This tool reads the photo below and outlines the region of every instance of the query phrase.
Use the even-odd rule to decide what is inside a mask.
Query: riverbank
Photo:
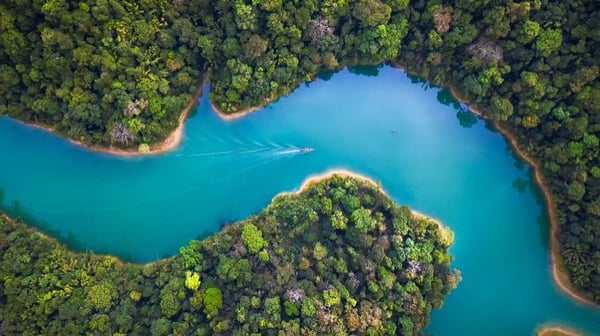
[[[458,101],[467,105],[474,114],[491,122],[495,128],[501,135],[507,139],[511,147],[518,157],[530,165],[534,170],[534,177],[544,197],[550,222],[551,261],[553,278],[560,289],[571,298],[579,302],[592,307],[600,308],[600,306],[575,289],[572,285],[568,277],[562,270],[562,262],[560,256],[560,245],[557,238],[559,226],[555,207],[551,192],[548,186],[544,181],[539,164],[526,153],[520,149],[516,138],[510,131],[503,127],[497,122],[487,117],[479,110],[475,107],[465,98],[460,95],[453,87],[449,87],[450,94]]]
[[[212,102],[210,103],[213,110],[219,117],[223,120],[229,121],[239,119],[247,115],[257,111],[265,107],[270,104],[273,100],[268,97],[262,104],[229,114],[224,112]]]
[[[571,298],[585,305],[596,308],[600,308],[600,305],[590,300],[573,286],[570,280],[563,270],[562,261],[560,257],[560,245],[557,237],[559,224],[556,213],[556,208],[553,201],[550,189],[544,181],[539,164],[522,150],[520,149],[516,137],[508,130],[500,125],[497,121],[493,120],[487,116],[467,99],[461,95],[450,85],[445,84],[440,87],[448,89],[454,99],[459,102],[467,105],[470,111],[474,114],[492,123],[495,128],[503,137],[507,139],[511,147],[517,155],[521,159],[533,167],[535,179],[544,197],[550,222],[550,231],[552,275],[555,282],[560,289]],[[392,66],[410,75],[413,75],[428,80],[428,79],[415,72],[407,70],[404,66],[395,62],[391,62]]]
[[[561,327],[545,327],[537,331],[535,335],[538,336],[580,336],[582,335],[578,333]]]
[[[151,145],[148,152],[141,152],[136,148],[124,149],[112,146],[107,147],[98,145],[89,145],[83,142],[65,137],[71,144],[83,147],[88,150],[93,152],[125,157],[144,156],[157,155],[172,151],[176,149],[183,139],[185,122],[191,111],[198,105],[198,101],[203,92],[204,81],[200,87],[186,107],[182,110],[178,120],[178,125],[174,131],[166,138],[161,142]],[[48,126],[37,123],[30,123],[14,119],[18,122],[28,127],[40,129],[48,132],[57,134],[54,129]]]

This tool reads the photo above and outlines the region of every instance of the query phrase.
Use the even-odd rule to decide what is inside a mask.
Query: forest
[[[210,100],[224,113],[233,113],[264,104],[290,93],[303,82],[315,80],[321,71],[334,71],[349,66],[388,62],[404,68],[436,84],[451,87],[516,137],[520,148],[538,161],[558,214],[561,267],[579,293],[600,304],[600,160],[598,156],[600,129],[600,11],[597,0],[537,0],[516,2],[496,0],[317,0],[295,1],[271,0],[146,0],[124,1],[109,0],[67,1],[6,0],[0,6],[0,113],[31,123],[47,125],[63,135],[90,144],[132,147],[155,143],[166,137],[175,127],[182,108],[207,74],[211,85]]]
[[[426,218],[413,215],[409,208],[396,205],[374,185],[361,180],[335,175],[319,181],[299,193],[279,196],[261,213],[245,221],[227,226],[224,230],[202,241],[192,241],[174,257],[146,265],[124,264],[113,257],[75,253],[24,224],[0,216],[0,335],[7,335],[269,335],[419,335],[429,321],[429,312],[442,306],[445,297],[460,282],[460,272],[449,269],[452,258],[447,252],[454,238],[451,231]]]

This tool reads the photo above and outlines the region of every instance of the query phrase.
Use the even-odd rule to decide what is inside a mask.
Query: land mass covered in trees
[[[392,61],[436,84],[450,86],[510,132],[518,141],[519,148],[537,160],[556,207],[559,247],[555,252],[568,281],[586,298],[600,303],[600,161],[598,157],[600,125],[600,7],[595,0],[560,1],[556,0],[509,1],[493,0],[318,0],[296,1],[270,0],[152,0],[136,1],[92,0],[79,2],[59,1],[6,0],[0,6],[0,113],[26,121],[49,125],[62,134],[89,144],[141,146],[162,140],[176,127],[178,114],[200,82],[203,72],[210,76],[212,102],[224,113],[243,111],[288,94],[302,82],[313,80],[322,71],[357,65]]]
[[[459,282],[460,274],[449,269],[452,258],[447,252],[454,238],[452,232],[435,222],[414,214],[406,207],[399,207],[373,184],[360,179],[334,175],[311,183],[299,193],[280,195],[261,213],[245,221],[231,225],[213,236],[201,241],[193,241],[172,258],[146,265],[124,264],[113,257],[74,253],[23,224],[0,216],[0,335],[216,335],[419,335],[429,321],[429,312],[442,306],[444,298]]]

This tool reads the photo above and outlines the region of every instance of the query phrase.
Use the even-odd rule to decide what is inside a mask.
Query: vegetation
[[[589,298],[600,303],[600,160],[598,156],[600,129],[600,8],[595,0],[535,0],[518,2],[495,0],[459,0],[448,2],[437,0],[318,0],[296,1],[270,0],[199,0],[181,1],[151,0],[126,2],[99,0],[85,2],[9,0],[0,4],[0,112],[26,121],[48,124],[67,136],[89,143],[134,146],[161,140],[175,127],[178,113],[205,71],[211,77],[211,99],[225,114],[240,111],[290,93],[300,83],[314,79],[322,70],[336,70],[346,66],[394,61],[436,84],[449,85],[512,133],[522,148],[539,162],[558,209],[560,254],[571,282]],[[260,239],[250,243],[260,250]],[[346,222],[334,221],[341,229]]]
[[[203,241],[192,241],[175,257],[147,265],[123,264],[114,258],[89,254],[75,254],[24,225],[0,217],[0,334],[42,335],[214,335],[417,335],[428,324],[430,311],[442,306],[444,298],[457,284],[461,276],[448,268],[452,259],[448,252],[452,235],[450,231],[429,220],[413,216],[409,208],[397,206],[373,185],[351,178],[335,176],[317,183],[298,194],[280,196],[262,213],[238,224],[228,226],[221,232]],[[332,227],[332,215],[346,218],[348,225],[342,229]],[[373,223],[365,230],[361,222]],[[361,217],[354,218],[353,213],[362,213]],[[259,255],[251,251],[259,247]]]
[[[5,114],[29,122],[44,124],[73,139],[92,144],[127,146],[144,145],[140,148],[143,152],[149,144],[164,139],[177,126],[180,113],[200,84],[204,63],[198,52],[197,30],[188,18],[181,18],[184,9],[166,1],[123,2],[112,0],[99,0],[78,2],[61,0],[41,1],[7,0],[0,3],[0,115]]]

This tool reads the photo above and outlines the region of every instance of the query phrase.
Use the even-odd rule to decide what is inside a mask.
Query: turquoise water
[[[121,158],[88,152],[46,132],[25,127],[5,117],[0,123],[0,185],[4,193],[4,208],[25,215],[27,219],[75,249],[114,254],[127,260],[145,262],[173,254],[191,239],[217,231],[221,225],[248,217],[264,208],[278,192],[296,190],[306,177],[335,168],[349,169],[378,180],[393,199],[440,220],[454,230],[456,237],[452,252],[456,258],[454,265],[462,271],[463,280],[458,289],[449,296],[444,307],[433,313],[429,332],[440,335],[531,335],[537,327],[547,324],[561,324],[589,335],[600,335],[600,311],[583,307],[563,295],[552,282],[548,241],[548,219],[539,191],[532,178],[531,168],[516,158],[502,137],[449,98],[448,93],[412,80],[400,71],[385,67],[375,76],[361,76],[345,71],[298,89],[293,94],[250,116],[230,122],[221,121],[211,110],[205,94],[196,113],[186,124],[184,142],[174,153],[148,158]],[[301,147],[314,147],[315,152],[304,154],[297,152]]]

